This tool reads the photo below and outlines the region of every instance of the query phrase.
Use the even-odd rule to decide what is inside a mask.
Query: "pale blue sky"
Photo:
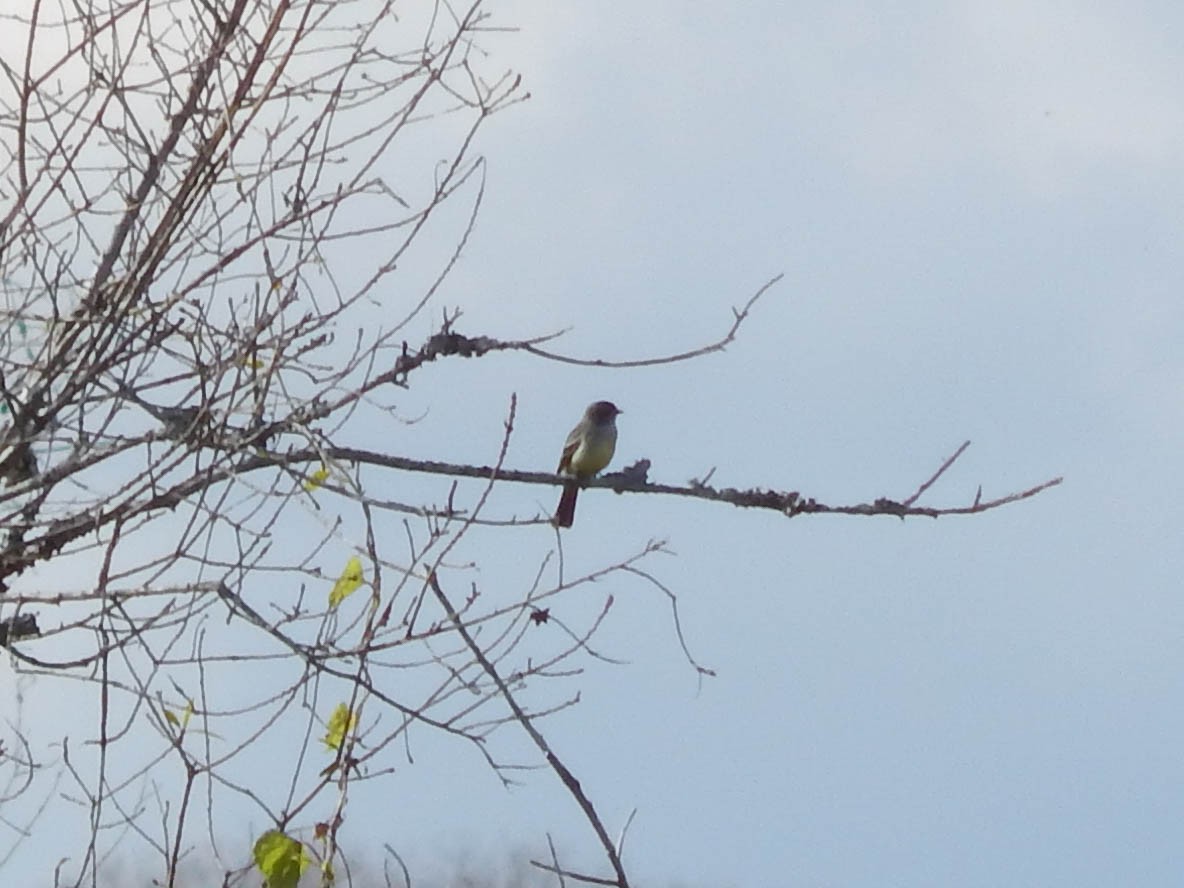
[[[505,11],[523,30],[505,41],[507,62],[523,71],[534,98],[502,119],[486,143],[491,182],[481,228],[445,300],[464,305],[468,330],[507,335],[574,325],[562,346],[572,354],[624,359],[681,349],[717,335],[744,298],[775,272],[787,273],[727,354],[660,370],[600,372],[505,360],[481,379],[491,436],[510,390],[521,398],[517,463],[544,466],[583,402],[606,396],[622,405],[620,459],[651,458],[654,478],[678,483],[715,467],[718,484],[785,486],[836,503],[905,495],[966,437],[975,444],[927,501],[951,505],[1066,475],[1064,487],[992,515],[936,521],[797,519],[652,497],[586,496],[567,548],[581,563],[614,560],[650,536],[668,539],[679,557],[658,563],[659,577],[679,594],[691,647],[720,674],[696,696],[694,677],[681,665],[658,595],[621,588],[608,652],[632,660],[630,667],[590,666],[582,705],[550,726],[613,825],[638,806],[626,857],[644,884],[841,886],[1178,885],[1184,867],[1178,825],[1184,812],[1181,497],[1184,179],[1184,15],[1175,4],[972,3],[872,4],[553,4],[518,2]],[[479,812],[536,806],[547,778],[537,788],[482,802]],[[575,814],[561,803],[534,823]],[[473,411],[468,399],[438,412]]]
[[[1174,886],[1184,870],[1179,824],[1184,818],[1184,606],[1180,590],[1184,358],[1184,13],[1176,4],[942,3],[562,4],[525,0],[488,6],[514,33],[490,35],[491,66],[520,70],[533,99],[494,120],[478,145],[488,159],[487,190],[477,230],[456,271],[408,338],[429,333],[442,305],[463,307],[462,332],[514,339],[571,327],[555,348],[577,356],[625,360],[684,350],[722,335],[736,306],[776,273],[785,273],[725,354],[656,369],[596,371],[504,354],[425,367],[406,396],[406,413],[431,412],[398,443],[402,453],[483,464],[494,458],[511,392],[520,399],[510,466],[548,471],[585,403],[607,397],[622,406],[618,463],[650,458],[652,480],[679,484],[714,469],[718,485],[789,488],[834,504],[908,495],[967,437],[974,445],[924,502],[955,506],[1065,475],[1063,487],[989,515],[933,521],[818,517],[793,519],[685,500],[586,492],[564,549],[573,573],[621,560],[655,537],[677,552],[648,566],[679,598],[684,631],[694,655],[720,674],[700,687],[677,646],[664,596],[640,583],[609,582],[587,589],[589,614],[617,600],[596,647],[627,666],[584,660],[585,674],[543,700],[579,690],[583,702],[543,724],[615,834],[636,807],[624,858],[640,886]],[[590,832],[549,771],[531,772],[509,793],[466,746],[420,738],[415,766],[354,792],[350,847],[392,845],[424,868],[471,848],[495,865],[513,848],[543,857],[551,830],[575,867],[600,866]],[[483,587],[518,595],[555,539],[540,528],[473,537]],[[551,490],[503,488],[490,503],[490,517],[552,508]],[[375,494],[402,492],[402,477],[374,476]],[[430,478],[423,490],[443,500],[448,482]],[[342,443],[389,447],[359,432]]]

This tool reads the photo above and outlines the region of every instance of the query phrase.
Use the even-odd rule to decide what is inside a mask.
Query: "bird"
[[[574,520],[574,512],[580,483],[594,476],[608,465],[614,454],[617,437],[616,417],[623,412],[610,401],[597,401],[588,406],[581,420],[568,434],[556,473],[573,476],[564,486],[560,501],[553,520],[554,526],[562,528],[570,528]]]

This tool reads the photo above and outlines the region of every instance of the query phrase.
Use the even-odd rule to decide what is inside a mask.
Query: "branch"
[[[626,368],[648,366],[672,363],[691,359],[715,352],[722,351],[734,340],[740,327],[757,301],[774,285],[782,280],[785,274],[779,273],[764,284],[758,290],[740,309],[732,309],[734,318],[732,325],[725,335],[716,342],[691,350],[661,357],[623,361],[608,361],[600,359],[578,359],[546,351],[529,344],[524,344],[523,349],[537,356],[569,364],[606,368]]]
[[[454,332],[451,328],[460,313],[445,317],[440,331],[429,338],[425,345],[413,352],[408,349],[407,343],[403,341],[402,350],[392,369],[380,374],[368,383],[367,390],[388,383],[405,387],[409,373],[440,357],[455,356],[468,358],[482,356],[490,351],[515,350],[535,351],[534,344],[554,338],[557,334],[549,334],[527,340],[515,341],[501,341],[488,336],[470,337]]]
[[[125,500],[99,514],[84,513],[54,522],[40,537],[24,540],[21,546],[0,551],[0,593],[6,588],[8,578],[19,574],[36,562],[50,558],[69,543],[116,521],[175,507],[187,498],[232,477],[276,466],[292,467],[321,463],[327,458],[408,471],[562,487],[571,478],[551,473],[517,471],[491,466],[474,466],[400,457],[357,448],[325,446],[298,450],[283,454],[255,453],[235,465],[214,466],[146,500]],[[647,479],[650,462],[644,459],[621,471],[581,482],[584,487],[611,489],[618,493],[662,494],[729,503],[737,507],[768,509],[793,517],[802,514],[839,514],[865,516],[924,517],[977,514],[1027,499],[1063,483],[1062,476],[991,500],[982,500],[980,491],[970,505],[937,508],[914,505],[918,493],[903,501],[882,497],[871,502],[848,505],[829,505],[795,491],[754,488],[715,488],[696,480],[685,486],[650,483]],[[923,492],[948,470],[969,445],[967,441],[918,491]]]
[[[621,471],[582,481],[584,487],[610,489],[618,493],[662,494],[729,503],[737,507],[767,509],[781,512],[788,517],[804,514],[888,515],[901,518],[977,514],[1032,497],[1063,482],[1062,476],[1050,479],[1027,489],[985,501],[978,495],[970,505],[937,508],[914,505],[917,498],[948,470],[969,446],[967,441],[913,495],[902,501],[881,497],[871,502],[846,505],[829,505],[796,492],[761,488],[717,488],[695,480],[684,486],[648,482],[650,462],[644,459]],[[570,481],[569,477],[543,472],[516,471],[498,467],[457,464],[395,456],[356,448],[327,446],[318,450],[306,449],[285,454],[264,454],[247,458],[238,468],[239,473],[267,465],[298,465],[317,462],[327,456],[333,459],[415,472],[487,479],[496,476],[500,481],[558,486]]]
[[[475,639],[439,584],[437,574],[433,571],[428,578],[429,585],[459,634],[485,672],[493,681],[515,717],[545,757],[548,763],[574,798],[593,828],[607,855],[616,875],[616,882],[605,882],[601,884],[614,884],[622,888],[628,888],[628,879],[616,849],[593,805],[584,792],[579,781],[551,749],[545,738],[535,727],[531,719],[520,706],[507,685]]]
[[[782,273],[767,281],[740,309],[733,308],[733,324],[719,340],[695,349],[661,357],[624,361],[589,360],[573,358],[538,348],[538,344],[556,338],[560,333],[549,334],[525,340],[503,341],[487,336],[469,337],[453,331],[452,324],[459,318],[459,312],[445,317],[440,331],[429,338],[425,345],[415,351],[410,350],[406,342],[402,343],[402,351],[392,368],[376,377],[368,383],[367,390],[388,383],[405,386],[409,373],[438,358],[448,356],[479,357],[493,351],[520,350],[544,358],[570,364],[608,368],[640,367],[672,363],[691,359],[723,350],[732,342],[757,301],[775,284],[784,277]]]

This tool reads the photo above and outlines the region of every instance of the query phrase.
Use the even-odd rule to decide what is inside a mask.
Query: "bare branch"
[[[706,345],[671,355],[626,361],[608,361],[600,359],[579,359],[540,349],[532,344],[523,345],[524,349],[538,356],[564,363],[585,366],[607,368],[622,368],[650,366],[680,362],[722,351],[735,340],[740,328],[759,299],[785,276],[781,272],[760,287],[740,309],[733,308],[733,323],[722,338]]]

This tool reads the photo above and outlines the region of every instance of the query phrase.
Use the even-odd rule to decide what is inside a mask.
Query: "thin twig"
[[[619,369],[667,364],[688,360],[723,350],[734,340],[739,329],[758,300],[773,286],[782,280],[784,273],[779,273],[760,287],[741,309],[733,308],[733,322],[730,328],[721,339],[701,347],[678,353],[659,357],[624,361],[611,361],[600,359],[580,359],[544,350],[529,344],[520,347],[526,351],[537,356],[563,363],[584,366]]]

